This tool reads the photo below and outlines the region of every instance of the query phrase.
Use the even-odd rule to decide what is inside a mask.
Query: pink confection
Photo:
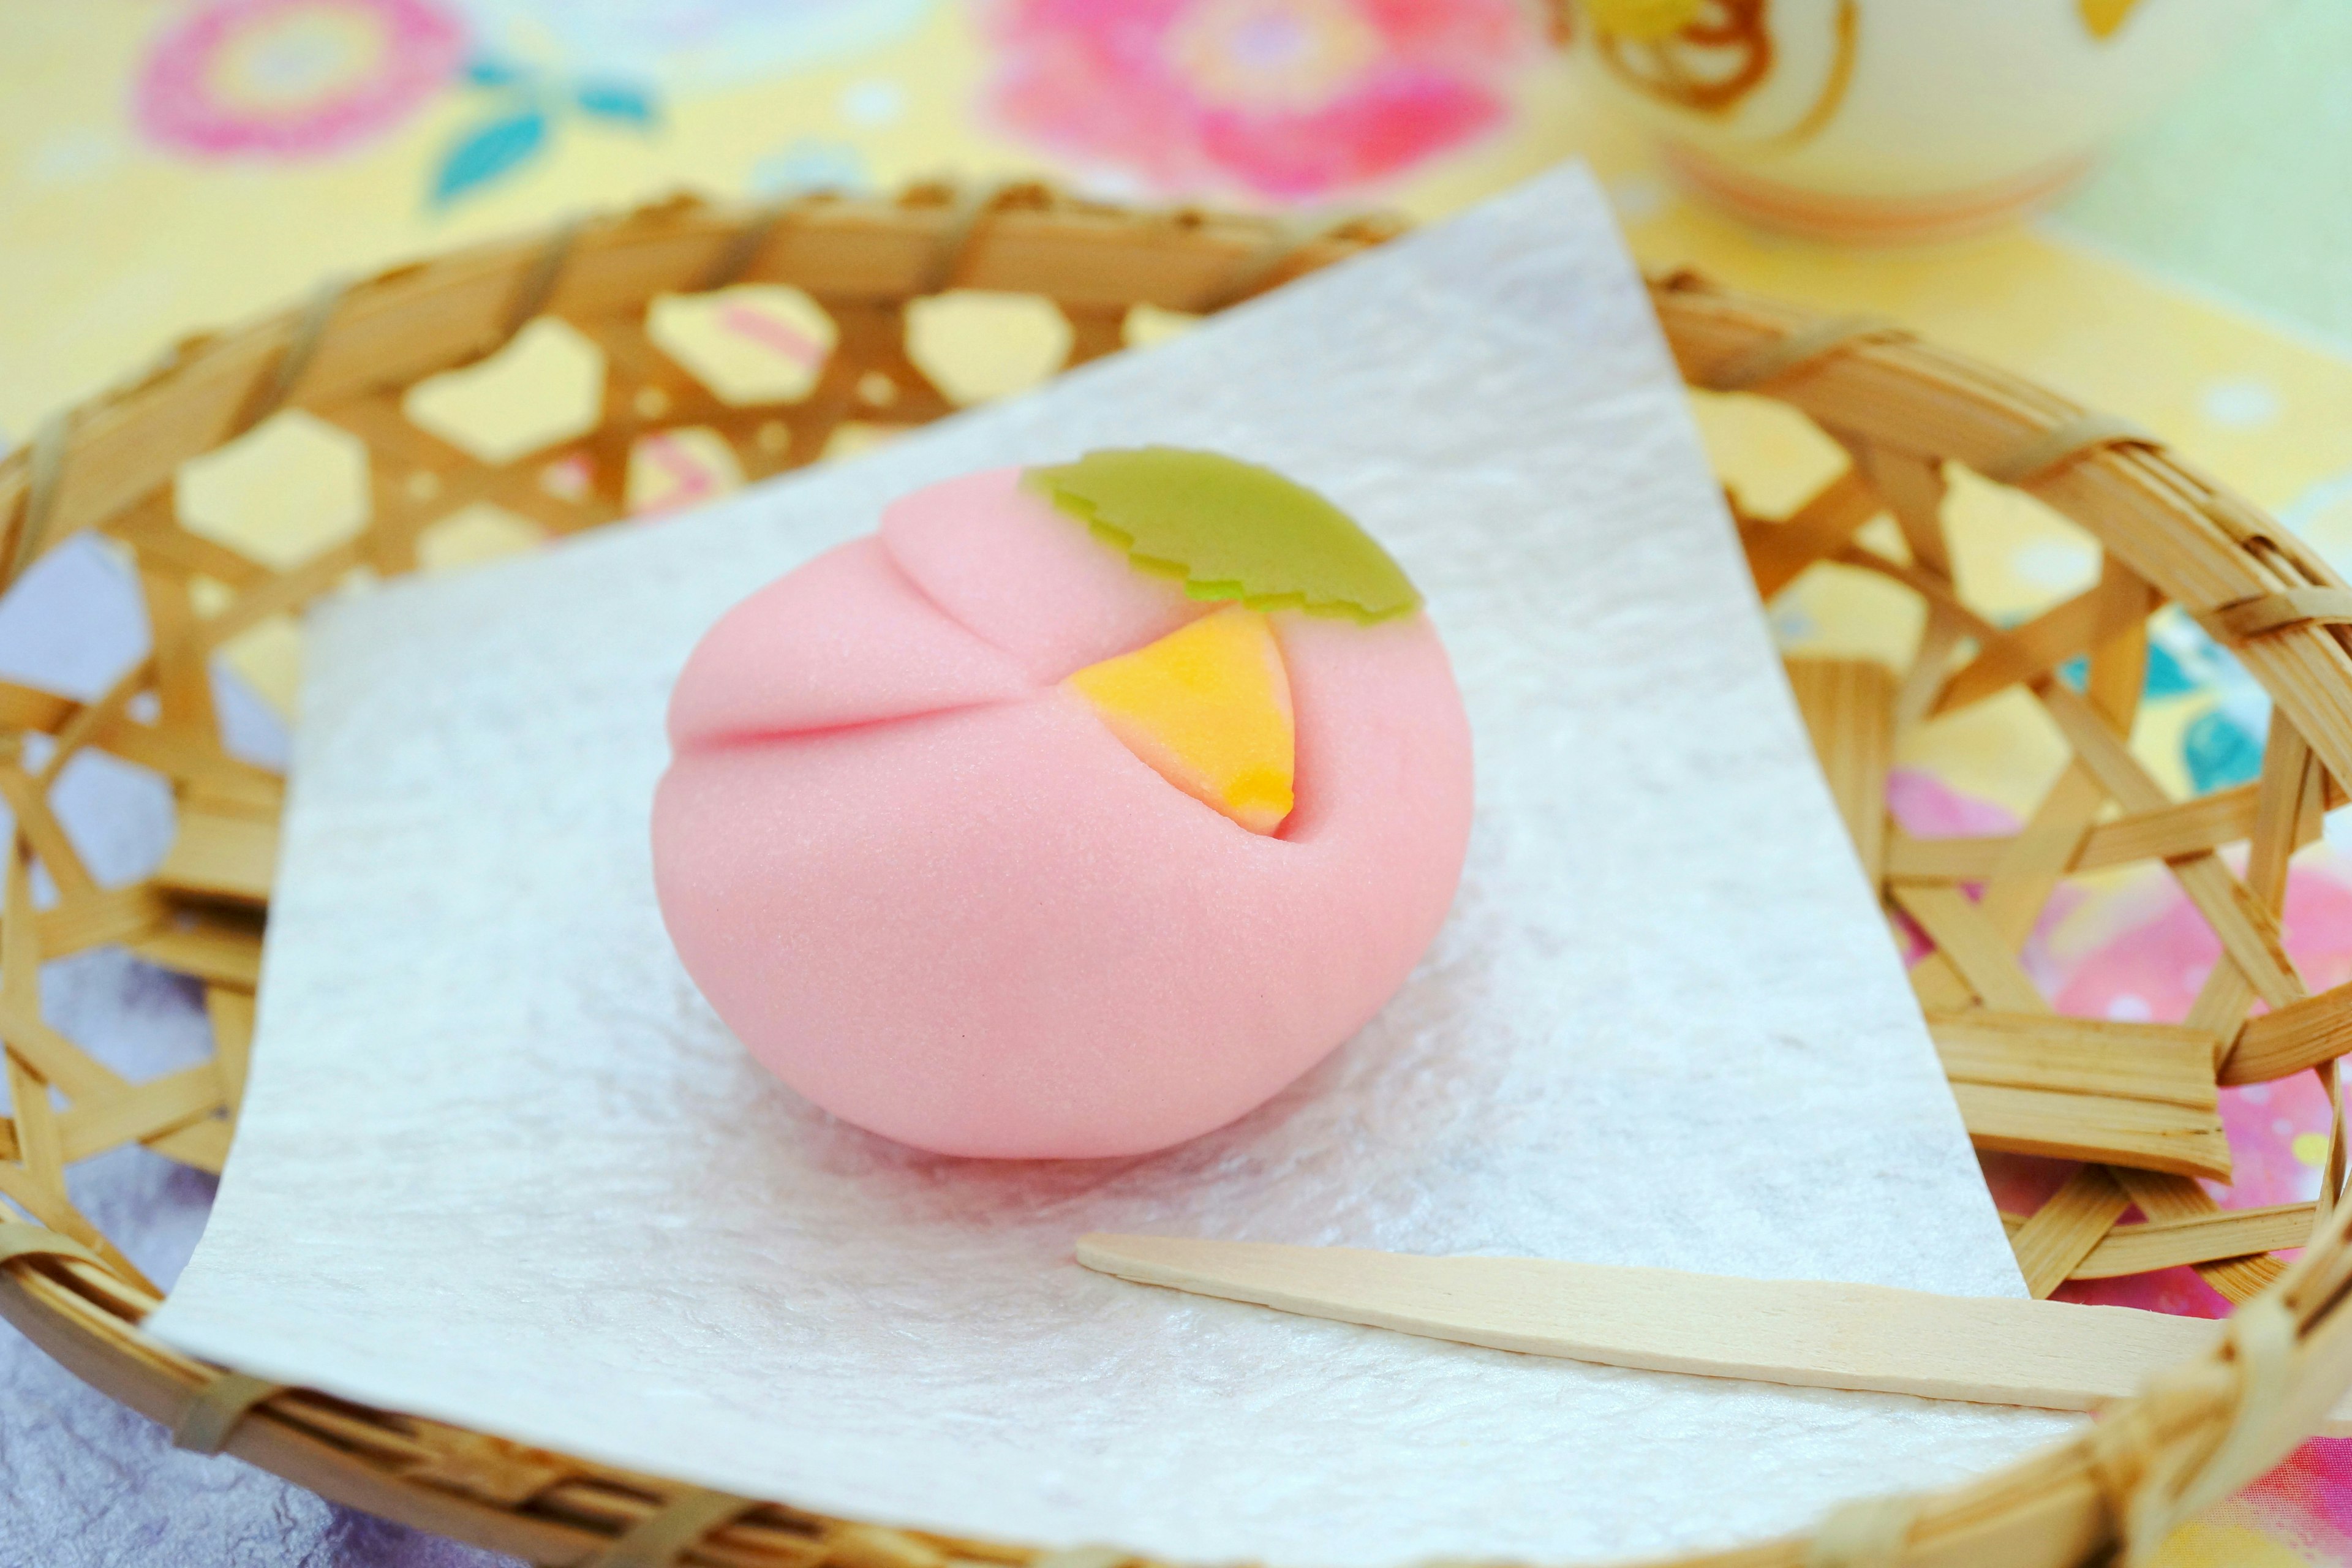
[[[1173,787],[1119,742],[1060,679],[1091,662],[1140,647],[1213,608],[1145,574],[1002,469],[934,486],[891,506],[879,533],[825,554],[753,595],[720,621],[690,658],[671,702],[672,765],[656,792],[652,828],[663,917],[688,970],[720,1016],[765,1065],[815,1103],[864,1128],[939,1153],[1003,1157],[1082,1157],[1144,1153],[1208,1131],[1258,1106],[1367,1023],[1401,984],[1440,926],[1459,877],[1471,817],[1471,737],[1442,644],[1423,615],[1370,626],[1286,611],[1272,617],[1297,714],[1296,807],[1276,836],[1259,836]]]

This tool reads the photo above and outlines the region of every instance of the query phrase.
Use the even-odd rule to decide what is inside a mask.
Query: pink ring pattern
[[[453,76],[467,47],[467,30],[456,16],[428,0],[213,0],[165,28],[154,41],[134,89],[133,116],[148,138],[171,149],[211,158],[247,156],[289,160],[324,156],[363,143],[402,121]],[[362,68],[275,110],[226,100],[215,79],[230,51],[274,28],[319,16],[352,17],[373,28],[378,40],[373,58]]]

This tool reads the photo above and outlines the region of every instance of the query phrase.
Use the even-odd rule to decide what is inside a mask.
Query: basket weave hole
[[[272,571],[286,572],[360,534],[368,521],[369,455],[365,445],[351,434],[300,410],[285,410],[267,419],[243,436],[180,467],[174,481],[174,506],[181,527]]]
[[[1998,622],[2013,622],[2091,586],[2098,578],[2103,557],[2096,541],[2074,521],[2032,494],[1990,481],[1963,465],[1946,464],[1949,492],[1946,503],[1954,550],[1953,575],[1978,608]]]
[[[1202,318],[1193,313],[1167,309],[1146,302],[1139,302],[1120,312],[1121,347],[1149,348],[1181,336],[1200,322]]]
[[[699,294],[658,296],[647,310],[645,331],[648,341],[726,405],[746,407],[803,402],[812,394],[839,342],[840,331],[832,316],[811,296],[796,287],[751,283]]]
[[[533,521],[489,502],[477,502],[426,525],[418,533],[415,545],[417,565],[427,571],[454,569],[526,552],[548,540],[550,531]]]
[[[478,363],[425,378],[411,386],[401,401],[402,412],[417,426],[486,465],[500,466],[595,430],[602,421],[607,361],[600,347],[569,321],[543,315],[524,326],[509,342]]]
[[[1725,394],[1694,390],[1689,395],[1695,418],[1715,473],[1726,477],[1738,509],[1761,517],[1785,517],[1849,468],[1848,454],[1805,415],[1790,405],[1757,393]]]
[[[910,301],[905,310],[907,355],[934,387],[952,404],[962,406],[1024,391],[1050,378],[1069,362],[1076,335],[1072,321],[1049,300],[1034,295],[959,289]]]
[[[625,509],[633,515],[673,510],[698,504],[740,488],[747,478],[734,448],[720,432],[706,425],[666,429],[639,437],[630,445],[624,493]]]

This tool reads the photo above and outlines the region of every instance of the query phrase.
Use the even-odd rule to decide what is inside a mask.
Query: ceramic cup
[[[2169,96],[2264,8],[2269,0],[1581,0],[1578,44],[1589,81],[1655,132],[1676,174],[1723,205],[1768,225],[1846,240],[1920,241],[1982,229],[2053,198],[2086,170],[2101,144],[2116,130]]]

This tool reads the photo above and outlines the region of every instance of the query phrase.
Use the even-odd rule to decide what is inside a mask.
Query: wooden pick
[[[1877,1286],[1803,1280],[1759,1280],[1649,1268],[1518,1258],[1413,1256],[1357,1250],[1098,1233],[1079,1238],[1076,1259],[1087,1268],[1132,1281],[1487,1348],[1656,1371],[2079,1412],[2134,1394],[2151,1374],[2198,1356],[2215,1342],[2214,1322],[2131,1309],[2010,1298],[1962,1298]],[[2337,1405],[2320,1435],[2352,1436],[2352,1395]]]

